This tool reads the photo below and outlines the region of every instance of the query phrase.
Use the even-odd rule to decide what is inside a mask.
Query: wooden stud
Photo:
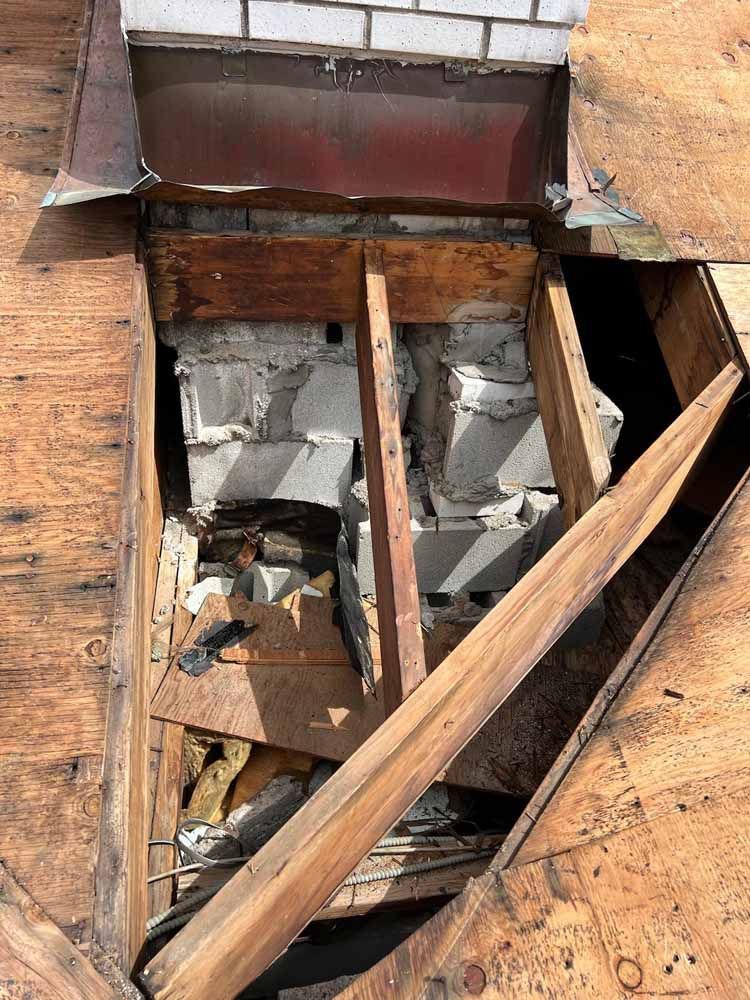
[[[750,375],[750,265],[734,263],[730,264],[712,263],[707,265],[706,273],[721,309],[739,356],[745,365],[746,371]]]
[[[27,998],[38,1000],[111,1000],[117,995],[85,957],[44,913],[18,884],[4,865],[0,862],[0,995],[9,1000]]]
[[[438,774],[510,694],[567,627],[594,598],[665,515],[720,422],[743,376],[732,362],[631,468],[624,478],[573,526],[427,679],[255,857],[151,962],[141,977],[151,997],[160,1000],[180,995],[184,1000],[228,1000],[269,966],[297,935],[373,846],[406,812]]]
[[[538,403],[547,442],[555,483],[559,493],[566,527],[571,527],[596,501],[606,487],[611,473],[609,454],[605,445],[579,337],[559,259],[556,254],[544,253],[540,258],[531,304],[528,328],[528,347]]]
[[[153,283],[157,320],[236,319],[259,321],[315,321],[349,323],[358,319],[362,239],[353,237],[284,236],[280,237],[259,236],[243,232],[212,234],[154,228],[148,232],[149,268]],[[536,248],[522,244],[395,238],[376,243],[382,249],[389,292],[391,320],[397,323],[426,323],[524,321],[538,255]]]
[[[356,331],[357,356],[370,516],[372,526],[373,552],[382,663],[385,710],[390,715],[426,677],[419,597],[410,524],[410,512],[401,435],[401,422],[382,249],[367,243],[364,247],[360,311]]]
[[[123,971],[130,972],[144,942],[147,910],[148,760],[149,681],[151,657],[151,619],[163,519],[154,454],[155,414],[155,334],[143,265],[136,265],[134,277],[133,344],[134,365],[131,380],[131,401],[122,493],[123,524],[118,564],[109,706],[103,772],[102,809],[95,879],[96,887],[93,920],[93,937]]]

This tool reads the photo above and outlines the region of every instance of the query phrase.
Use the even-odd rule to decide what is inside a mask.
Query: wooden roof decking
[[[633,990],[655,996],[699,992],[729,998],[746,996],[750,962],[750,914],[748,910],[750,843],[746,824],[750,799],[750,663],[747,639],[750,628],[750,479],[746,479],[699,548],[669,589],[534,798],[488,872],[395,951],[341,994],[342,1000],[446,998],[478,994],[490,998],[542,995],[559,999],[620,997]]]
[[[61,150],[75,68],[82,9],[78,0],[28,4],[2,0],[0,7],[3,41],[0,69],[4,132],[0,152],[0,332],[3,433],[0,445],[0,631],[2,650],[0,669],[0,855],[46,914],[75,942],[87,942],[91,936],[116,587],[123,500],[123,479],[133,349],[131,328],[135,271],[135,202],[115,201],[42,212],[37,208],[54,173]]]

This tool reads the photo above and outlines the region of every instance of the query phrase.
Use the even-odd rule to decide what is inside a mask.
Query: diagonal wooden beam
[[[371,848],[398,821],[448,763],[506,699],[582,610],[588,605],[665,515],[721,421],[743,374],[732,362],[634,465],[616,487],[599,500],[524,577],[462,643],[308,802],[150,963],[141,979],[154,1000],[180,997],[184,1000],[229,1000],[282,953]]]
[[[385,707],[386,714],[393,712],[426,677],[419,599],[410,523],[410,515],[402,443],[398,393],[382,249],[367,242],[363,248],[361,300],[356,332],[356,342],[369,507],[372,529],[374,566]]]
[[[5,866],[0,863],[0,996],[9,998],[34,998],[38,1000],[113,1000],[117,994],[99,974],[88,960],[34,902],[15,880]]]
[[[609,482],[611,463],[604,441],[584,357],[559,258],[556,254],[544,253],[540,258],[532,297],[528,328],[528,348],[539,408],[566,527],[571,527],[597,500]]]

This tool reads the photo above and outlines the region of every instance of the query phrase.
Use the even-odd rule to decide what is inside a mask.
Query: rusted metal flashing
[[[473,69],[459,73],[442,63],[415,64],[203,47],[187,48],[129,44],[122,27],[120,0],[89,0],[68,133],[60,170],[43,204],[63,204],[121,193],[142,193],[162,185],[223,197],[278,192],[280,199],[300,195],[339,200],[360,210],[380,210],[386,202],[392,210],[435,211],[440,206],[553,219],[548,190],[567,190],[568,68],[549,72]]]

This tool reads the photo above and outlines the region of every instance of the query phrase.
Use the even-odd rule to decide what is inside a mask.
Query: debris
[[[248,636],[257,626],[253,624],[248,624],[239,619],[235,619],[231,621],[217,621],[200,634],[193,648],[181,655],[178,661],[180,669],[191,676],[196,677],[201,675],[207,671],[220,652],[227,647],[235,644]]]
[[[309,580],[309,574],[298,566],[294,564],[272,564],[264,562],[254,562],[250,568],[253,579],[253,600],[260,603],[274,603],[303,587]]]
[[[281,775],[290,775],[300,778],[309,778],[315,767],[315,758],[308,754],[266,746],[255,746],[251,755],[236,780],[232,793],[230,808],[230,813],[251,800],[275,778]]]
[[[278,995],[278,1000],[332,1000],[346,987],[355,981],[356,976],[343,976],[334,980],[309,986],[281,990]]]
[[[239,553],[231,563],[232,567],[241,573],[247,570],[253,562],[256,556],[258,548],[258,537],[256,533],[247,529],[243,534],[244,540],[242,548]]]
[[[232,578],[207,577],[190,588],[183,603],[183,607],[194,615],[198,614],[205,598],[209,594],[221,594],[227,597],[231,594],[234,582]]]
[[[211,764],[201,773],[187,808],[187,815],[193,818],[203,819],[214,822],[220,814],[222,805],[231,783],[247,762],[252,746],[249,742],[237,739],[223,740],[223,758]]]

